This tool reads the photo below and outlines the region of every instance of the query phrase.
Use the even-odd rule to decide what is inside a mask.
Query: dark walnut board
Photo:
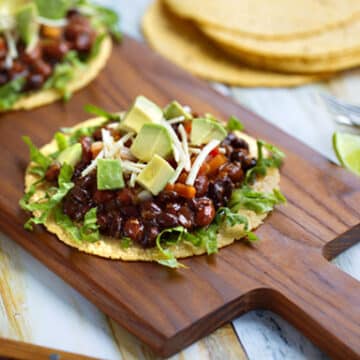
[[[122,46],[115,49],[107,67],[91,85],[75,95],[68,104],[58,103],[28,112],[14,112],[0,116],[0,157],[1,161],[0,228],[46,265],[97,305],[103,311],[163,356],[171,355],[246,311],[259,308],[269,309],[281,315],[298,328],[316,344],[334,358],[345,359],[360,358],[360,283],[327,261],[360,240],[360,180],[344,170],[333,165],[317,153],[250,112],[212,90],[206,83],[196,79],[170,64],[144,46],[126,37]],[[276,144],[285,151],[287,157],[282,170],[281,187],[288,200],[288,204],[277,209],[256,232],[262,240],[255,248],[239,242],[221,250],[216,256],[198,256],[183,261],[190,269],[175,271],[151,263],[112,261],[84,254],[63,244],[40,227],[33,234],[22,229],[27,215],[17,207],[23,190],[23,175],[28,159],[28,150],[19,137],[27,133],[38,146],[47,143],[60,126],[70,126],[89,117],[82,109],[89,102],[114,112],[127,108],[135,97],[141,93],[162,105],[173,99],[189,105],[199,113],[210,112],[224,119],[234,114],[244,121],[248,133]]]

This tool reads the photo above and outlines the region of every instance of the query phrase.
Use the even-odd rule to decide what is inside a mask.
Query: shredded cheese
[[[186,180],[186,184],[191,186],[194,185],[195,180],[200,169],[203,163],[206,159],[210,152],[220,144],[220,140],[213,139],[203,148],[195,160],[190,171],[188,176]]]
[[[174,157],[175,161],[179,164],[180,162],[184,163],[185,159],[185,154],[179,139],[171,125],[164,119],[163,118],[162,124],[168,131],[173,143],[173,149]],[[176,149],[174,152],[174,148]]]
[[[186,171],[190,171],[191,166],[191,162],[190,158],[188,142],[187,138],[187,134],[183,125],[181,123],[178,128],[181,138],[182,142],[182,146],[184,151],[185,158],[184,162],[184,166]]]
[[[131,187],[131,188],[135,186],[135,184],[137,176],[135,172],[133,172],[130,177],[129,183],[129,187]]]
[[[104,152],[104,158],[111,158],[114,154],[114,149],[113,144],[114,146],[114,140],[110,133],[110,131],[105,129],[101,129],[102,137]]]
[[[93,159],[89,165],[82,171],[81,175],[84,176],[85,176],[92,172],[97,166],[97,160],[103,158],[104,158],[104,150],[101,150],[98,155],[97,155],[95,159]]]
[[[196,148],[189,147],[189,152],[191,153],[198,154],[202,151],[200,150],[202,149]]]
[[[18,54],[16,46],[16,42],[14,37],[11,33],[10,31],[5,31],[4,33],[7,44],[8,51],[5,60],[5,68],[11,68],[13,64],[13,59],[15,59],[18,55]]]
[[[185,166],[184,163],[180,162],[175,170],[175,172],[173,176],[169,181],[169,184],[174,184],[177,180],[179,177]]]
[[[63,27],[67,25],[68,21],[66,18],[58,19],[51,19],[39,16],[37,18],[37,22],[40,24],[52,27]]]
[[[167,120],[167,123],[172,124],[170,125],[182,122],[186,119],[185,118],[182,114],[182,116],[177,117]]]

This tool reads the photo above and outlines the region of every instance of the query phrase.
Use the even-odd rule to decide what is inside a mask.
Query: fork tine
[[[343,102],[328,94],[322,94],[322,97],[326,102],[328,104],[334,109],[338,111],[345,112],[343,113],[349,114],[349,113],[358,117],[360,117],[360,107],[355,105],[347,104]]]

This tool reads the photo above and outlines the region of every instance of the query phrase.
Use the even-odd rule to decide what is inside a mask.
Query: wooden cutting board
[[[259,308],[269,309],[281,315],[298,328],[314,342],[334,358],[351,359],[360,358],[360,284],[327,261],[360,240],[360,180],[346,171],[331,164],[316,152],[210,88],[206,83],[196,79],[170,64],[145,46],[127,38],[121,46],[115,49],[108,65],[96,81],[79,93],[67,104],[58,103],[29,112],[17,112],[0,116],[0,158],[1,162],[0,225],[2,230],[97,305],[101,309],[163,356],[171,355],[246,311]],[[39,145],[47,143],[59,127],[72,125],[89,117],[82,111],[84,104],[91,103],[103,107],[110,111],[125,109],[138,94],[143,94],[164,106],[172,98],[189,105],[197,112],[210,112],[224,119],[234,114],[243,121],[249,134],[274,143],[284,150],[287,156],[282,172],[281,187],[288,200],[288,204],[277,209],[256,232],[262,241],[254,248],[239,242],[222,250],[214,257],[201,256],[183,260],[190,269],[173,271],[152,263],[129,263],[108,260],[84,254],[63,244],[40,227],[33,234],[22,229],[27,215],[17,207],[23,190],[23,174],[28,161],[28,151],[19,136],[27,134]]]

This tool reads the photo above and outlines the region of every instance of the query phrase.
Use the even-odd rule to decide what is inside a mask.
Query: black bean
[[[157,223],[163,228],[168,228],[177,226],[179,224],[177,216],[169,213],[162,212],[157,218]]]
[[[140,243],[143,247],[151,247],[155,246],[156,242],[156,238],[158,235],[160,231],[158,227],[153,225],[146,225],[144,233]]]
[[[61,165],[57,162],[53,162],[48,168],[45,174],[45,179],[50,182],[57,181],[61,169]]]
[[[144,230],[144,227],[141,221],[135,217],[131,217],[125,221],[123,232],[124,232],[124,235],[130,237],[133,241],[140,242],[142,238]]]
[[[200,175],[196,177],[195,184],[194,184],[196,191],[196,196],[198,197],[203,196],[207,193],[208,189],[209,183],[208,179],[206,175]]]
[[[156,219],[156,217],[160,215],[162,211],[160,207],[154,202],[150,200],[148,201],[142,202],[140,206],[141,218],[147,221],[157,220]]]

